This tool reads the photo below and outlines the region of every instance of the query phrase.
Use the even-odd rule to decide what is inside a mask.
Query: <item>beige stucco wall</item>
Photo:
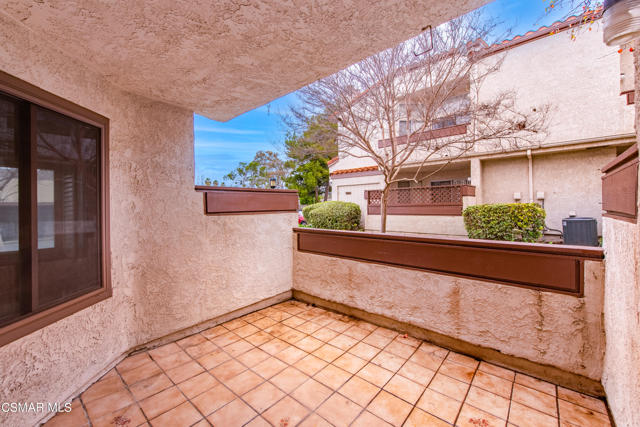
[[[602,318],[604,268],[601,262],[585,262],[585,297],[581,298],[423,272],[312,254],[296,252],[294,256],[293,275],[293,288],[329,301],[336,302],[417,326],[477,345],[491,348],[510,355],[549,365],[596,380],[600,380],[604,351],[604,339]]]
[[[202,195],[194,191],[193,116],[191,112],[126,93],[114,87],[23,27],[0,14],[0,69],[110,118],[111,241],[113,297],[0,348],[0,402],[58,402],[72,397],[132,347],[291,289],[291,227],[296,224],[296,213],[251,216],[207,217],[203,216]],[[0,425],[31,425],[47,414],[8,414],[0,412]]]
[[[597,218],[598,224],[598,233],[602,232],[601,168],[616,157],[616,150],[613,146],[586,150],[561,152],[550,154],[533,156],[533,194],[535,202],[542,203],[537,198],[537,192],[545,192],[544,207],[547,214],[547,227],[562,230],[562,219],[568,217],[570,211],[575,211],[577,216]],[[528,161],[526,157],[482,161],[481,193],[483,203],[514,203],[513,192],[521,192],[522,202],[529,202]]]
[[[640,426],[640,229],[639,225],[604,217],[603,243],[607,265],[604,310],[604,320],[607,339],[602,381],[607,395],[610,408],[617,426]],[[635,81],[640,83],[640,42],[635,43]],[[640,131],[640,103],[636,103],[636,129]],[[635,93],[636,99],[640,99],[640,85],[636,84]]]
[[[462,216],[419,215],[387,215],[387,232],[414,233],[454,236],[467,236]],[[380,215],[366,215],[365,221],[366,227],[366,231],[380,231]]]

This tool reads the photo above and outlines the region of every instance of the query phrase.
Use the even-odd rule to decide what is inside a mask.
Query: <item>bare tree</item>
[[[516,106],[516,92],[506,91],[489,96],[481,90],[488,77],[498,72],[503,61],[502,53],[488,56],[488,46],[485,42],[495,29],[495,23],[487,21],[477,12],[453,20],[406,42],[372,56],[348,68],[301,89],[302,106],[298,113],[309,116],[322,112],[338,122],[338,142],[341,153],[354,157],[371,159],[384,176],[381,205],[381,231],[385,233],[388,196],[391,185],[399,181],[419,181],[431,175],[478,146],[506,149],[529,143],[544,129],[547,106],[539,106],[519,112]],[[411,178],[401,178],[399,173],[403,167],[410,164],[417,168]],[[437,159],[442,166],[427,175],[425,165]],[[465,133],[450,130],[466,128]]]

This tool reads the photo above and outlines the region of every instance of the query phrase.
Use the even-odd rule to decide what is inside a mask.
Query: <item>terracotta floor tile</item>
[[[314,338],[318,339],[324,342],[327,342],[339,335],[341,335],[339,333],[330,329],[326,327],[323,327],[312,334]]]
[[[443,348],[431,343],[423,341],[420,345],[418,349],[439,358],[444,359],[448,354],[450,350]]]
[[[250,323],[260,319],[264,317],[264,315],[258,312],[253,312],[242,317],[240,318],[246,322]]]
[[[207,341],[205,337],[198,333],[191,335],[180,340],[176,341],[176,343],[184,349],[200,344]]]
[[[206,418],[215,426],[232,427],[241,427],[257,415],[257,413],[248,405],[238,398],[218,410]]]
[[[296,426],[300,421],[306,417],[309,412],[304,406],[289,396],[287,396],[278,402],[261,415],[274,426],[280,427],[285,420],[288,426]]]
[[[91,385],[81,396],[84,403],[87,403],[106,396],[113,393],[125,390],[125,386],[120,377],[121,376],[113,376],[101,380]]]
[[[278,323],[268,328],[264,329],[264,331],[276,337],[280,338],[283,335],[296,330],[281,323]]]
[[[313,319],[314,323],[316,323],[326,328],[326,326],[334,321],[336,319],[331,318],[328,314],[329,313],[325,313]],[[335,335],[334,336],[338,335],[338,333],[334,331]]]
[[[147,363],[151,362],[151,358],[147,352],[142,352],[144,353],[140,353],[124,358],[116,367],[119,372],[124,372],[131,369],[135,368]]]
[[[330,396],[333,392],[330,388],[311,378],[304,383],[294,391],[291,395],[293,398],[307,407],[313,410],[315,409]]]
[[[513,388],[512,400],[525,405],[554,417],[557,413],[556,398],[550,395],[524,386],[516,383]]]
[[[560,399],[559,401],[559,407],[560,421],[568,422],[576,426],[609,426],[610,424],[609,418],[607,415],[585,408]]]
[[[359,342],[351,337],[344,334],[341,334],[329,341],[329,344],[341,349],[345,351],[353,346]]]
[[[210,340],[211,340],[216,337],[224,334],[228,332],[228,330],[219,324],[218,326],[213,327],[201,332],[201,335]]]
[[[475,370],[479,366],[479,361],[473,358],[456,352],[450,351],[446,358],[446,360],[457,363],[458,364],[463,365]]]
[[[343,334],[355,339],[359,341],[368,336],[371,332],[358,326],[355,326],[355,325],[345,330]]]
[[[509,423],[519,427],[558,427],[558,419],[530,408],[517,402],[513,401],[510,408],[509,415]]]
[[[277,338],[276,338],[264,344],[259,347],[264,351],[272,355],[273,355],[283,350],[289,346],[289,344]]]
[[[384,368],[390,371],[395,372],[399,370],[404,363],[406,359],[393,354],[386,351],[382,351],[371,360],[371,362]]]
[[[83,409],[79,399],[73,399],[71,406],[71,411],[59,413],[53,417],[44,424],[44,427],[84,427],[89,425],[89,420],[85,413],[84,409]]]
[[[384,348],[387,345],[393,340],[393,338],[384,336],[379,334],[378,335],[375,331],[369,335],[362,340],[362,342],[373,346],[380,349]]]
[[[409,361],[434,371],[437,371],[440,367],[444,359],[445,358],[419,349],[409,358]]]
[[[221,364],[231,359],[229,355],[221,349],[218,349],[213,352],[207,355],[201,357],[196,360],[204,367],[204,368],[208,370],[212,369]]]
[[[138,426],[146,422],[146,420],[141,410],[138,405],[134,404],[102,416],[98,419],[92,421],[92,427],[111,427],[120,425],[133,426]],[[67,427],[71,427],[70,423]]]
[[[359,417],[350,425],[353,427],[391,427],[391,424],[388,423],[376,416],[367,411],[363,411]]]
[[[330,363],[344,353],[344,351],[340,349],[329,344],[326,344],[321,347],[312,353],[313,355]]]
[[[248,367],[252,367],[267,359],[272,356],[258,348],[253,348],[253,349],[237,357],[237,360],[243,364]]]
[[[375,357],[381,350],[364,342],[360,342],[349,350],[349,352],[363,359],[368,361]]]
[[[435,374],[435,371],[429,369],[409,361],[407,361],[401,368],[397,373],[423,386],[427,386]]]
[[[286,342],[290,344],[294,344],[308,336],[304,333],[294,329],[281,335],[279,338]]]
[[[438,418],[432,415],[417,408],[414,408],[409,417],[403,426],[406,427],[449,427],[450,425]]]
[[[428,387],[429,388],[446,395],[459,401],[463,401],[469,388],[469,384],[462,382],[441,374],[437,373]]]
[[[399,335],[400,334],[396,331],[383,327],[378,327],[372,332],[374,332],[379,335],[393,339]]]
[[[120,373],[125,382],[129,385],[158,374],[162,372],[161,368],[154,362],[150,362],[127,371]]]
[[[233,331],[235,333],[242,338],[245,338],[256,333],[260,331],[260,329],[253,325],[249,324],[246,325],[241,327]]]
[[[326,366],[328,363],[310,354],[297,362],[296,362],[294,366],[306,374],[310,376],[314,375]]]
[[[507,420],[510,400],[474,386],[472,386],[469,391],[465,401],[466,404],[470,404],[477,408],[500,418]]]
[[[220,335],[212,339],[211,338],[211,342],[220,347],[223,347],[231,344],[241,339],[241,337],[236,334],[235,333],[230,331],[222,335]]]
[[[215,345],[208,340],[204,342],[194,346],[188,347],[184,350],[193,358],[199,358],[208,354],[210,354],[219,349]]]
[[[310,377],[298,370],[292,367],[288,367],[281,372],[270,379],[272,383],[287,393],[290,393],[296,388],[306,381]]]
[[[294,316],[284,320],[282,323],[292,328],[295,328],[306,322],[306,320],[300,317]]]
[[[238,375],[226,381],[225,385],[232,390],[235,394],[241,395],[256,387],[266,380],[250,370],[246,370]]]
[[[247,369],[246,367],[235,360],[230,360],[226,362],[217,366],[209,371],[214,375],[218,381],[224,382],[232,378]]]
[[[352,375],[352,374],[342,369],[330,364],[315,375],[314,378],[318,381],[322,383],[327,386],[333,390],[336,390],[342,386]]]
[[[134,402],[133,398],[129,391],[125,390],[122,390],[92,401],[84,405],[91,420],[96,420],[101,417],[112,412],[133,404]]]
[[[425,388],[425,386],[420,385],[404,377],[395,374],[384,387],[383,389],[404,400],[413,405],[415,404],[421,395]]]
[[[275,358],[270,356],[269,358],[251,368],[255,372],[264,378],[268,379],[272,377],[286,368],[287,364]]]
[[[322,326],[312,321],[309,321],[297,326],[296,329],[307,334],[312,334],[319,330]]]
[[[278,353],[274,356],[277,358],[288,364],[292,365],[306,356],[308,356],[306,352],[297,348],[293,346],[289,346],[289,347]]]
[[[424,393],[420,398],[416,406],[421,409],[450,423],[454,422],[463,403],[459,401],[430,389],[426,389]]]
[[[263,331],[259,331],[254,334],[249,336],[244,339],[249,342],[255,346],[260,346],[270,341],[275,338],[271,335]]]
[[[548,382],[537,379],[520,373],[516,373],[515,382],[525,386],[548,394],[556,397],[556,386]]]
[[[505,379],[481,371],[477,371],[473,379],[472,384],[483,389],[499,395],[510,400],[513,383]]]
[[[350,323],[339,320],[335,320],[335,321],[328,324],[327,327],[328,328],[335,331],[339,333],[343,333],[344,331],[348,329],[352,326]]]
[[[279,400],[283,398],[286,394],[269,382],[264,382],[264,383],[243,395],[242,398],[259,413],[263,412]]]
[[[507,422],[472,406],[464,404],[463,406],[455,426],[466,427],[476,427],[480,426],[485,427],[504,427]]]
[[[333,394],[316,411],[319,415],[337,427],[346,427],[359,415],[362,410],[360,406],[340,394]]]
[[[177,385],[180,389],[187,397],[187,398],[191,399],[208,390],[220,383],[208,372],[203,372]]]
[[[383,390],[376,396],[372,402],[368,405],[367,410],[389,423],[395,426],[401,426],[411,411],[413,406]]]
[[[237,357],[242,354],[254,348],[255,348],[252,344],[247,341],[243,340],[239,340],[229,345],[223,347],[223,350],[229,354],[233,357]]]
[[[129,387],[130,390],[135,399],[139,401],[144,399],[161,391],[173,386],[173,384],[167,375],[163,373],[159,374],[141,381]],[[83,401],[86,401],[83,397]]]
[[[380,388],[364,380],[357,376],[354,376],[345,383],[338,391],[341,394],[365,408],[370,402],[379,392]]]
[[[311,353],[321,347],[324,343],[324,342],[311,336],[308,336],[295,343],[295,346],[299,348],[308,353]]]
[[[440,367],[438,371],[440,373],[456,379],[470,384],[472,380],[475,373],[475,369],[446,360],[445,360]]]
[[[405,334],[403,335],[399,335],[394,338],[394,342],[399,342],[403,344],[408,345],[416,349],[423,343],[423,341]]]
[[[367,364],[368,362],[350,353],[345,353],[337,359],[332,363],[336,366],[352,374],[354,374]]]
[[[190,400],[198,409],[202,413],[207,416],[236,398],[236,396],[229,390],[221,384],[220,384]]]
[[[247,322],[241,319],[235,319],[230,321],[229,321],[222,324],[222,326],[223,326],[231,331],[247,325]]]
[[[196,375],[205,371],[203,367],[195,361],[192,361],[168,370],[165,372],[172,381],[177,384],[182,382]]]
[[[560,386],[558,386],[558,398],[565,400],[583,407],[595,411],[605,414],[607,414],[607,411],[605,403],[602,400],[570,390]]]
[[[263,318],[253,322],[253,325],[263,330],[272,326],[276,324],[277,322],[269,317],[263,317]]]
[[[384,352],[389,352],[406,360],[416,351],[414,347],[402,343],[397,340],[395,340],[384,348]]]
[[[103,375],[99,380],[107,379],[111,377],[118,376],[117,370],[114,368],[112,368]],[[149,358],[148,360],[150,360]],[[145,363],[147,363],[146,361]]]
[[[372,363],[369,363],[356,374],[358,376],[379,387],[383,387],[386,383],[393,375],[393,373]]]
[[[246,423],[245,427],[272,427],[265,419],[259,416],[257,417],[256,417],[247,424]],[[207,423],[207,427],[211,426],[209,425],[211,424]],[[199,426],[195,426],[193,427],[197,427]]]
[[[161,346],[149,351],[149,355],[155,359],[157,357],[164,357],[179,351],[182,349],[174,342],[172,342]]]
[[[314,413],[314,414],[309,415],[303,422],[298,425],[298,427],[333,427],[330,423],[322,418],[318,415]]]
[[[187,353],[181,350],[165,356],[158,356],[154,357],[155,362],[165,371],[184,364],[193,360]]]
[[[176,427],[183,426],[187,427],[192,425],[202,418],[202,416],[190,402],[185,402],[180,405],[150,421],[153,427]]]
[[[139,403],[146,416],[150,419],[154,418],[163,413],[177,406],[186,401],[186,399],[179,389],[175,386],[160,392],[141,401]]]

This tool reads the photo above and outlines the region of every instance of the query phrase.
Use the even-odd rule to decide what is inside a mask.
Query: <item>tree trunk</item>
[[[387,184],[382,191],[380,204],[381,225],[380,229],[382,233],[386,233],[387,208],[389,188]]]
[[[319,200],[318,188],[316,185],[315,190],[315,197],[314,201],[317,203]]]
[[[324,200],[325,202],[328,201],[329,183],[330,182],[327,182],[324,189]]]

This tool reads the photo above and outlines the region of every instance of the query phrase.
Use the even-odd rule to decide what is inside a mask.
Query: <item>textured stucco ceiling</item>
[[[60,49],[84,62],[90,68],[103,74],[115,84],[131,92],[186,108],[218,120],[227,120],[345,67],[365,57],[419,33],[424,26],[438,24],[489,2],[489,0],[316,0],[143,0],[1,0],[2,11],[42,35]]]

